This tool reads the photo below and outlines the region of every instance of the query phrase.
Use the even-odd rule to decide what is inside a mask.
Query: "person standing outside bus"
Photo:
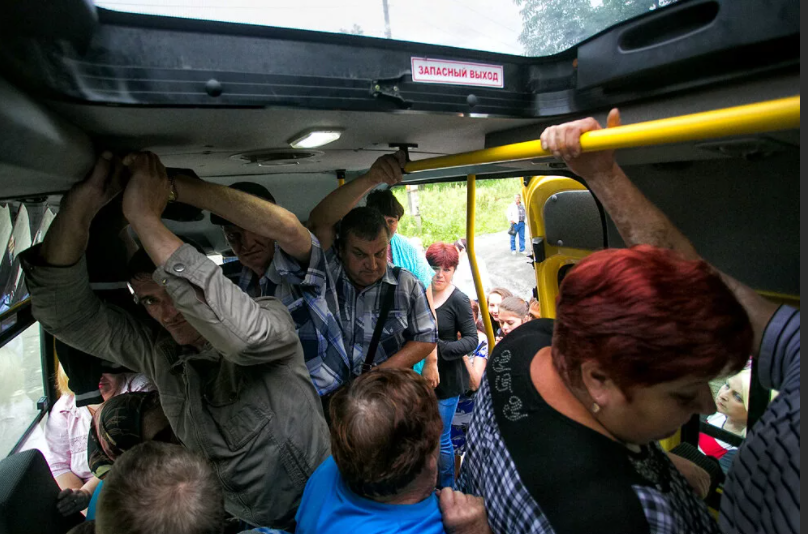
[[[506,212],[507,219],[512,226],[514,232],[510,237],[510,242],[511,254],[516,255],[516,238],[518,233],[519,239],[519,253],[525,253],[525,229],[526,211],[524,206],[521,201],[521,194],[516,194],[514,198],[514,203],[509,206]]]

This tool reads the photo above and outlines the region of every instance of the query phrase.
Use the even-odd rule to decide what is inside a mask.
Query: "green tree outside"
[[[676,0],[514,0],[515,4],[520,7],[523,28],[518,40],[525,46],[525,55],[530,56],[545,56],[564,51],[586,39],[616,24],[655,9],[672,3]]]
[[[451,242],[466,236],[466,198],[467,192],[465,182],[420,185],[417,192],[421,218],[421,227],[420,232],[410,210],[406,189],[398,186],[393,190],[396,197],[405,208],[405,215],[399,223],[398,231],[402,236],[419,238],[424,247],[438,241]],[[522,183],[520,177],[510,179],[478,180],[477,185],[476,219],[475,230],[478,235],[507,231],[508,225],[505,213],[507,208],[513,201],[514,195],[521,193]]]

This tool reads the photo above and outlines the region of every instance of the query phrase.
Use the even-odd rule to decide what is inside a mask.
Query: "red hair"
[[[611,249],[592,254],[572,269],[562,283],[558,302],[553,347],[554,365],[569,384],[581,386],[581,363],[596,360],[627,395],[632,388],[672,381],[688,376],[712,378],[724,372],[733,373],[741,370],[749,357],[753,336],[750,321],[744,309],[716,272],[704,260],[690,261],[673,251],[642,245],[627,249]]]
[[[426,251],[426,257],[430,266],[436,266],[444,268],[457,268],[459,261],[459,254],[456,248],[452,244],[441,242],[437,242],[430,245]]]

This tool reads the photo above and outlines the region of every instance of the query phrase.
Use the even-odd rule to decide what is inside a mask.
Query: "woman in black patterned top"
[[[686,261],[672,251],[642,246],[629,249],[600,251],[583,260],[568,274],[561,286],[555,324],[547,319],[534,320],[514,330],[495,347],[490,359],[467,438],[466,454],[457,489],[484,497],[492,530],[501,533],[648,533],[719,532],[706,507],[655,442],[674,434],[694,414],[715,412],[708,380],[742,369],[750,351],[752,332],[747,314],[717,274],[703,261]]]

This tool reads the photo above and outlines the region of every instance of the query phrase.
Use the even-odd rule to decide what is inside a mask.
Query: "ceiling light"
[[[289,140],[289,144],[294,148],[312,148],[321,146],[330,143],[339,139],[343,130],[341,129],[329,128],[331,129],[318,129],[305,131]]]

